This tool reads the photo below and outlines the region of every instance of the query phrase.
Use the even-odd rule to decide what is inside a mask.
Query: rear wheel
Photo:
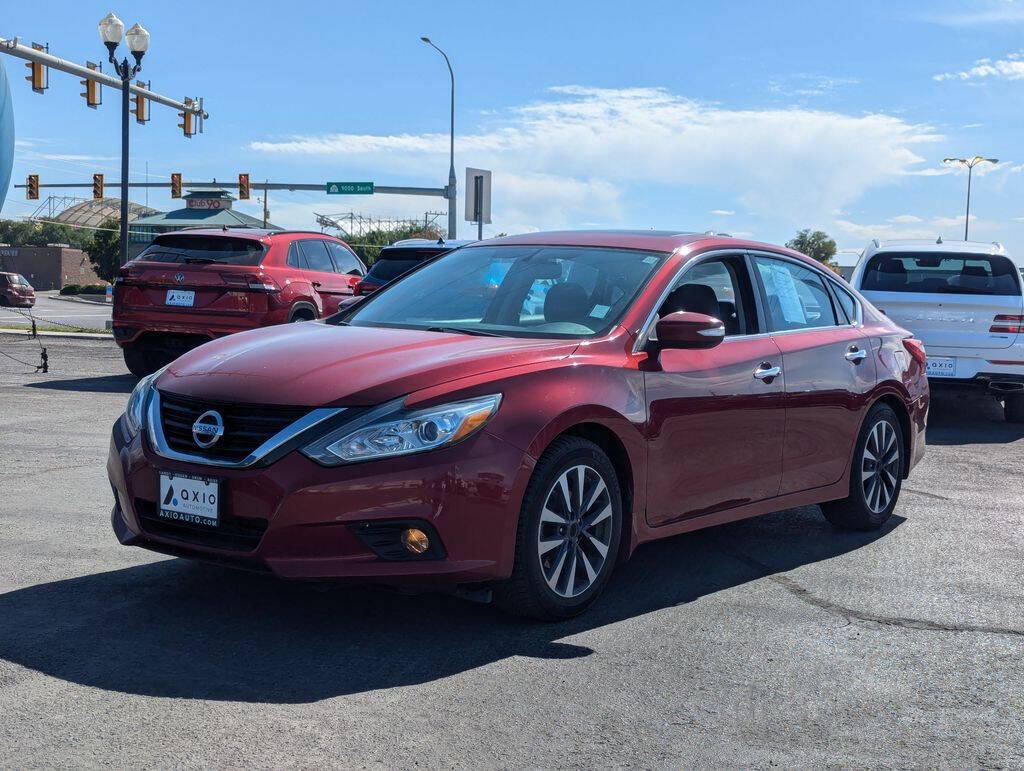
[[[131,374],[139,378],[145,377],[155,371],[158,367],[151,366],[149,360],[146,349],[139,346],[129,346],[122,349],[124,360],[127,367]]]
[[[494,596],[500,607],[513,614],[543,620],[556,620],[570,617],[584,611],[602,591],[614,567],[623,520],[621,494],[615,470],[607,456],[595,443],[576,437],[564,437],[555,441],[541,457],[524,496],[517,531],[515,562],[512,577],[497,588]]]
[[[896,505],[901,488],[904,464],[904,445],[899,420],[892,408],[884,404],[876,404],[869,412],[864,422],[856,445],[850,477],[850,493],[847,498],[822,504],[823,513],[832,524],[842,529],[865,530],[877,529],[889,519]]]
[[[311,310],[304,308],[299,308],[294,311],[290,320],[292,322],[300,322],[311,321],[315,319],[315,315]]]
[[[1007,422],[1016,423],[1024,423],[1024,395],[1019,394],[1015,394],[1004,397],[1004,415]]]

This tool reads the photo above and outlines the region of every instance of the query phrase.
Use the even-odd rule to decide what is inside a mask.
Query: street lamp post
[[[130,28],[124,36],[135,62],[131,65],[126,56],[118,63],[115,53],[124,33],[124,24],[112,11],[99,22],[99,34],[109,53],[109,60],[122,81],[122,138],[121,171],[120,232],[120,264],[125,265],[128,260],[129,133],[130,95],[130,81],[141,69],[141,61],[148,47],[150,35],[138,22]]]
[[[964,240],[968,241],[970,207],[971,185],[973,168],[980,163],[985,162],[995,164],[999,163],[998,159],[992,158],[984,158],[980,156],[975,156],[969,159],[957,158],[947,158],[943,160],[943,163],[967,167],[969,171],[968,178]]]
[[[421,36],[420,40],[435,49],[443,56],[449,71],[451,80],[450,143],[450,165],[449,182],[447,192],[449,210],[448,215],[448,240],[456,238],[457,223],[456,200],[457,185],[454,162],[454,123],[455,101],[455,84],[454,73],[449,59],[446,53],[425,36]]]

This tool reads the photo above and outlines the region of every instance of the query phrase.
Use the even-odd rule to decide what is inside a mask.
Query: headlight
[[[355,426],[344,426],[303,448],[303,453],[319,463],[332,466],[347,463],[398,456],[430,450],[453,444],[467,437],[482,427],[496,412],[501,400],[500,393],[482,397],[411,411],[400,410],[379,416],[366,424]]]
[[[159,370],[139,380],[131,394],[124,415],[124,422],[130,438],[134,438],[145,424],[145,414],[153,384],[166,367]]]

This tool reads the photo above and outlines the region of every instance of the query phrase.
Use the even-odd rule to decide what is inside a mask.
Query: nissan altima
[[[170,554],[303,579],[340,579],[423,588],[466,588],[519,615],[553,620],[581,612],[597,598],[618,564],[644,542],[798,505],[820,504],[825,517],[840,528],[877,529],[893,514],[903,481],[922,456],[929,399],[924,347],[823,266],[786,248],[724,237],[669,231],[546,232],[475,243],[430,260],[368,298],[356,298],[327,321],[253,330],[206,343],[138,383],[112,433],[107,470],[115,497],[111,523],[119,542]]]

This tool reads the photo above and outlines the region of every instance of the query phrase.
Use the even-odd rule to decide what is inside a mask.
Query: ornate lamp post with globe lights
[[[969,172],[968,179],[966,211],[964,240],[968,241],[970,207],[971,183],[973,167],[984,162],[992,163],[994,165],[999,163],[998,159],[992,158],[985,158],[978,156],[969,159],[955,158],[947,158],[943,160],[943,164],[954,164],[960,166],[966,166]]]
[[[101,39],[109,51],[109,60],[122,82],[122,138],[121,171],[120,232],[120,262],[123,266],[128,260],[129,134],[130,90],[130,81],[141,69],[141,61],[149,45],[150,36],[147,30],[137,23],[124,34],[124,23],[111,11],[100,21],[98,26]],[[119,63],[115,52],[122,39],[122,34],[135,61],[132,65],[126,56]]]

